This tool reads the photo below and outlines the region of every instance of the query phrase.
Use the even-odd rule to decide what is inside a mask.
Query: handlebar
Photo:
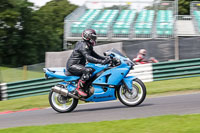
[[[112,57],[110,58],[111,60],[109,64],[110,68],[111,67],[117,66],[121,64],[121,62],[118,58]]]
[[[115,54],[111,51],[107,51],[103,53],[105,54],[104,55],[109,57],[111,59],[111,63],[109,63],[109,67],[110,66],[112,67],[117,66],[121,64],[121,60],[115,57]],[[134,64],[130,59],[124,59],[124,61],[125,61],[127,65],[132,66],[130,67],[134,66]],[[123,55],[118,55],[121,56]],[[127,58],[129,57],[124,57]]]

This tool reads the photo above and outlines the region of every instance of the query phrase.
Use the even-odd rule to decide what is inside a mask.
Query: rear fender
[[[62,79],[66,81],[74,81],[79,79],[81,77],[77,76],[66,76],[65,74],[65,70],[61,68],[59,71],[59,67],[56,71],[56,69],[49,70],[51,69],[45,68],[43,68],[43,69],[45,73],[45,77],[48,78],[55,78]]]
[[[123,82],[127,89],[128,88],[130,90],[132,90],[132,81],[136,79],[136,77],[134,76],[128,76],[124,78],[123,81]]]

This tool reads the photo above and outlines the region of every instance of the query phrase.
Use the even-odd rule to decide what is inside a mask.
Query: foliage
[[[190,14],[190,9],[189,11],[190,7],[190,2],[195,0],[180,0],[178,1],[179,9],[179,15],[183,15]]]
[[[179,15],[189,15],[190,13],[190,3],[193,1],[200,1],[200,0],[178,0],[178,11]],[[171,0],[169,1],[173,1],[175,0]],[[168,1],[170,0],[165,0]]]
[[[18,0],[14,1],[10,0],[1,0],[0,3],[1,6],[0,11],[1,9],[0,16],[0,39],[1,37],[0,46],[0,56],[2,63],[7,64],[16,64],[20,62],[23,62],[23,59],[18,57],[22,56],[23,58],[24,54],[24,53],[20,51],[22,50],[24,46],[22,42],[23,38],[26,33],[29,20],[31,17],[31,9],[30,7],[34,5],[24,0]]]
[[[73,11],[76,7],[68,2],[67,0],[53,0],[42,7],[38,10],[34,10],[33,3],[31,3],[26,0],[1,0],[0,3],[0,63],[5,65],[18,66],[37,63],[44,62],[45,52],[48,51],[58,51],[62,50],[62,48],[64,17]]]

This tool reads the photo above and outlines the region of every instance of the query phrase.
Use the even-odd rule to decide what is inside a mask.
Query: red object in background
[[[135,61],[133,62],[137,65],[142,64],[154,63],[158,63],[159,61],[153,57],[150,57],[149,60],[141,60]]]

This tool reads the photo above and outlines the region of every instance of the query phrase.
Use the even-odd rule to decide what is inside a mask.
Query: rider
[[[109,63],[110,61],[110,59],[104,57],[97,54],[93,49],[93,47],[96,43],[97,36],[95,30],[91,29],[85,29],[82,34],[82,38],[83,40],[76,43],[76,45],[68,61],[67,62],[67,70],[74,75],[78,76],[82,76],[81,77],[78,82],[76,90],[80,96],[87,96],[87,95],[82,89],[84,88],[86,81],[90,79],[91,76],[94,71],[92,68],[86,67],[85,68],[86,61],[89,62],[97,64],[101,64],[104,65]]]
[[[140,49],[138,55],[137,53],[137,57],[133,58],[133,62],[135,62],[137,64],[146,64],[148,62],[145,58],[147,52],[146,49]]]

